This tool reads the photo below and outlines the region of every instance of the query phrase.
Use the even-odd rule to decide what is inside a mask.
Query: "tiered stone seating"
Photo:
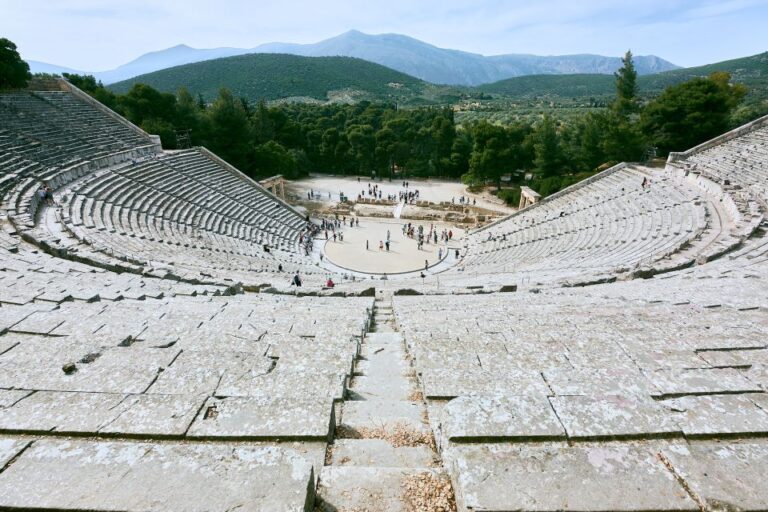
[[[768,461],[768,240],[765,236],[766,118],[680,155],[673,155],[665,171],[622,165],[470,235],[460,267],[425,279],[377,281],[376,297],[298,297],[279,289],[257,294],[233,285],[288,282],[290,272],[301,271],[314,286],[321,278],[296,246],[305,219],[203,149],[161,153],[156,141],[76,92],[53,91],[0,95],[0,424],[0,509],[93,510],[351,510],[416,506],[435,510],[435,496],[450,503],[444,476],[449,473],[459,510],[766,510]],[[55,189],[56,206],[41,206],[35,192],[44,180]],[[475,293],[518,282],[517,293]]]
[[[217,270],[222,272],[220,277],[254,279],[247,274],[254,272],[275,272],[280,264],[286,272],[298,270],[310,275],[318,273],[314,268],[301,263],[298,251],[299,234],[305,224],[304,219],[250,182],[230,172],[199,150],[189,150],[125,164],[104,172],[95,173],[62,191],[64,225],[78,238],[103,247],[111,253],[140,265],[150,261],[167,265],[173,263],[177,274],[188,279],[202,279]],[[179,247],[184,247],[184,259],[179,259]]]
[[[536,282],[569,279],[574,280],[616,275],[663,259],[665,268],[681,264],[677,252],[701,238],[708,226],[708,212],[703,203],[701,191],[672,175],[621,165],[583,184],[470,235],[463,264],[459,271],[487,274],[517,275],[522,274],[532,275]],[[651,185],[643,189],[641,185],[644,178],[651,179]],[[456,270],[445,274],[446,279],[453,279]]]
[[[0,453],[4,463],[15,459],[0,477],[0,507],[102,509],[105,497],[122,510],[136,510],[140,503],[172,510],[226,510],[245,500],[253,510],[308,510],[314,500],[315,476],[322,466],[328,441],[334,430],[334,402],[342,398],[352,372],[352,364],[369,321],[372,299],[297,298],[274,295],[214,297],[208,296],[139,297],[126,293],[122,299],[95,303],[86,295],[62,302],[55,285],[74,286],[67,276],[55,276],[46,291],[30,289],[23,305],[0,296]],[[151,489],[159,485],[164,489],[156,504]],[[115,294],[123,287],[113,275]],[[344,317],[338,316],[339,301],[343,301]],[[98,482],[87,476],[99,474]],[[116,463],[124,470],[113,472]],[[131,489],[121,495],[116,489]]]
[[[170,276],[187,280],[223,283],[240,281],[253,286],[269,282],[286,287],[291,279],[287,272],[303,271],[314,285],[324,281],[324,277],[301,253],[298,246],[299,233],[306,226],[304,218],[204,149],[160,154],[158,139],[145,133],[65,83],[60,91],[13,92],[0,95],[0,115],[4,121],[0,136],[0,197],[3,209],[23,235],[49,252],[110,269]],[[43,183],[54,188],[58,205],[40,216],[38,191]],[[275,274],[281,266],[286,275]]]
[[[678,302],[679,277],[599,285],[567,291],[551,289],[536,293],[424,297],[396,297],[394,306],[399,326],[412,353],[421,388],[428,404],[430,422],[454,485],[460,510],[623,510],[628,503],[633,509],[662,510],[697,508],[695,499],[709,507],[723,502],[741,510],[758,510],[768,502],[761,475],[768,469],[768,445],[762,439],[768,432],[768,323],[764,285],[742,288],[740,278],[721,279],[715,290],[698,302],[696,288],[688,286],[681,292],[693,302]],[[731,305],[730,295],[741,297],[737,307]],[[720,301],[709,302],[716,293]]]

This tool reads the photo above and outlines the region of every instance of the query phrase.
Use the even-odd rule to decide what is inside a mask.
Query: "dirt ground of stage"
[[[344,268],[361,272],[394,274],[404,272],[423,270],[426,264],[431,267],[437,263],[440,254],[450,262],[455,261],[455,249],[461,247],[461,240],[464,235],[464,229],[448,223],[436,223],[391,219],[360,218],[360,225],[353,228],[348,226],[342,228],[344,241],[333,241],[332,235],[329,231],[329,240],[325,245],[325,257],[335,264]],[[453,238],[450,242],[426,243],[420,251],[416,237],[410,238],[403,234],[403,225],[410,222],[417,228],[420,224],[424,227],[425,239],[432,225],[438,232],[438,239],[444,229],[453,231]],[[386,244],[388,231],[390,235],[390,250],[379,250],[380,243]]]

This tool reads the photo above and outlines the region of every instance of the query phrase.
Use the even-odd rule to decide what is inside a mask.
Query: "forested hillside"
[[[162,92],[175,92],[182,86],[210,101],[216,98],[221,87],[227,87],[235,96],[247,98],[252,101],[285,99],[294,97],[326,101],[336,96],[347,95],[351,101],[370,99],[395,101],[417,97],[423,94],[428,85],[420,80],[377,64],[354,58],[344,57],[305,57],[281,54],[249,54],[188,64],[158,71],[113,84],[110,88],[119,93],[125,93],[136,83],[146,84]]]

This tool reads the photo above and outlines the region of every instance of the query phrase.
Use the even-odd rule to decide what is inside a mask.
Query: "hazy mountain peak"
[[[250,53],[284,53],[302,56],[343,56],[364,59],[433,83],[457,85],[479,85],[518,76],[537,74],[611,74],[621,66],[620,58],[586,54],[544,57],[527,54],[509,54],[488,56],[456,50],[440,48],[405,35],[392,33],[372,35],[353,29],[315,44],[267,43],[250,49],[230,48],[197,49],[184,44],[145,54],[132,61],[113,70],[94,74],[99,79],[108,84],[157,70],[195,62]],[[640,75],[670,70],[678,67],[656,56],[635,56],[635,65]],[[50,72],[55,66],[33,63],[32,71],[45,69]]]

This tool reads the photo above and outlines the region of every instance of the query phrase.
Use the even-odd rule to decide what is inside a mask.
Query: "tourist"
[[[427,271],[429,266],[428,260],[425,260],[425,265],[424,270]]]
[[[302,286],[302,282],[298,272],[295,272],[297,273],[293,276],[292,283],[291,283],[293,286],[300,287]]]
[[[449,230],[448,233],[448,240],[452,240],[452,236],[453,236],[452,230]]]
[[[458,259],[459,259],[460,255],[460,253],[459,249],[456,249],[455,252],[455,258]]]
[[[383,241],[380,241],[379,246],[379,250],[382,251],[384,246],[383,245]]]
[[[366,251],[370,250],[369,249],[369,242],[370,241],[366,240]]]
[[[390,241],[390,231],[388,228],[386,236],[387,243],[388,242]]]
[[[441,260],[442,258],[442,248],[439,248],[438,255],[438,260]]]
[[[283,271],[283,267],[282,264],[279,264],[278,267],[278,271],[281,272]]]
[[[337,238],[337,236],[335,232],[334,232],[332,237],[334,242],[336,242]]]
[[[335,284],[331,277],[329,277],[326,283],[326,287],[329,288],[334,288]]]
[[[390,249],[390,242],[388,239],[385,243],[386,251],[389,251]]]

